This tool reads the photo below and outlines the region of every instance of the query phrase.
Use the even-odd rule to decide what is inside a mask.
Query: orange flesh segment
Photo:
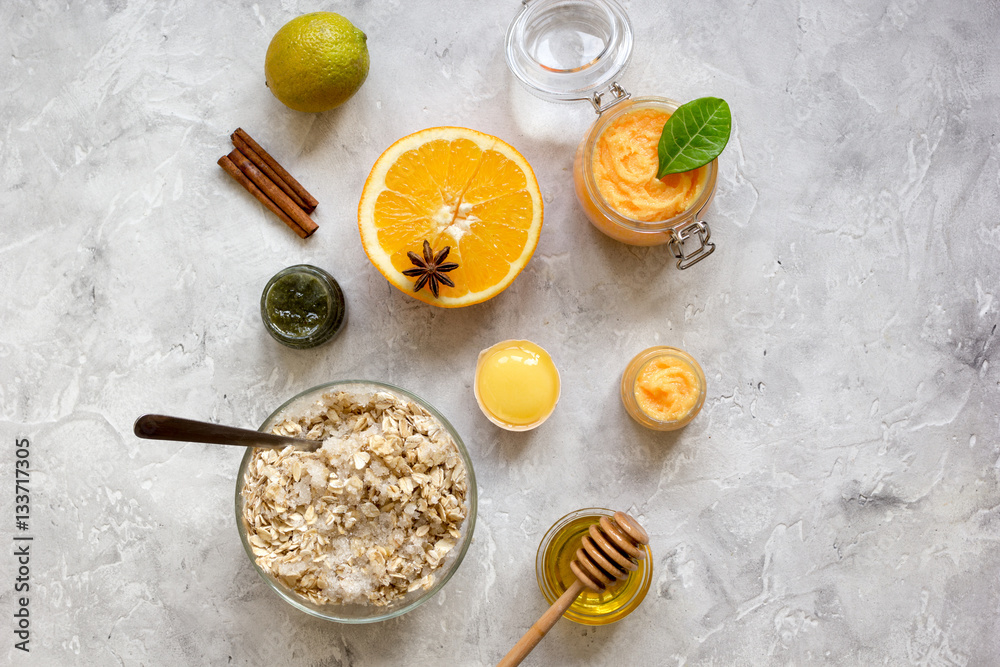
[[[379,244],[388,250],[393,266],[400,272],[412,267],[406,251],[419,251],[425,238],[437,252],[447,244],[452,248],[448,261],[456,261],[460,267],[449,274],[456,287],[441,286],[441,296],[459,297],[472,291],[480,291],[498,283],[509,272],[510,264],[520,256],[533,221],[533,206],[523,171],[511,160],[497,151],[483,150],[467,139],[431,141],[401,155],[386,173],[385,188],[376,198],[374,219]],[[463,256],[476,259],[465,262]]]

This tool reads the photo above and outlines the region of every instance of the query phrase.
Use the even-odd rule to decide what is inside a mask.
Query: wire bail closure
[[[631,93],[627,92],[618,82],[613,82],[606,91],[595,92],[589,100],[593,106],[597,116],[615,105],[631,97]],[[602,99],[609,94],[614,98],[606,104],[602,104]]]
[[[683,270],[692,266],[708,256],[715,250],[715,244],[710,242],[710,228],[706,222],[697,219],[680,229],[671,229],[668,244],[677,261],[676,265],[678,269]],[[699,241],[699,245],[692,253],[685,252],[684,242],[696,236]]]

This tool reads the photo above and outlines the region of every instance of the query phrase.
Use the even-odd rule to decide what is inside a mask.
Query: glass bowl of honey
[[[575,559],[577,550],[582,547],[582,539],[588,532],[591,526],[598,524],[601,517],[613,517],[614,511],[603,508],[585,508],[570,513],[557,520],[541,540],[536,557],[536,577],[543,596],[550,605],[577,579],[570,569],[570,563]],[[647,555],[638,561],[638,569],[622,580],[616,581],[599,593],[585,588],[565,613],[566,618],[584,625],[606,625],[620,620],[632,612],[644,600],[652,581],[652,553],[648,545],[642,545]]]

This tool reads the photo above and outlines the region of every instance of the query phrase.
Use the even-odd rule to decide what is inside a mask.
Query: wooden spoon
[[[601,517],[599,523],[591,526],[570,566],[571,570],[577,578],[558,599],[529,629],[499,663],[496,667],[514,667],[519,664],[557,622],[585,588],[600,592],[613,582],[626,577],[638,568],[636,561],[645,557],[643,546],[649,543],[648,534],[634,518],[622,512],[615,512],[613,518]]]

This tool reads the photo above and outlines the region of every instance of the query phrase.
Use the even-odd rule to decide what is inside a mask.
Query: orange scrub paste
[[[650,360],[640,371],[634,385],[634,393],[638,406],[643,413],[656,420],[664,422],[680,420],[688,414],[699,400],[701,389],[701,384],[693,367],[683,360],[667,355]]]
[[[665,221],[685,212],[697,201],[707,181],[707,165],[692,171],[668,175],[662,179],[655,178],[658,167],[658,144],[664,126],[671,114],[660,110],[647,108],[624,114],[615,120],[603,131],[593,151],[592,170],[597,189],[610,207],[623,216],[644,222]]]

